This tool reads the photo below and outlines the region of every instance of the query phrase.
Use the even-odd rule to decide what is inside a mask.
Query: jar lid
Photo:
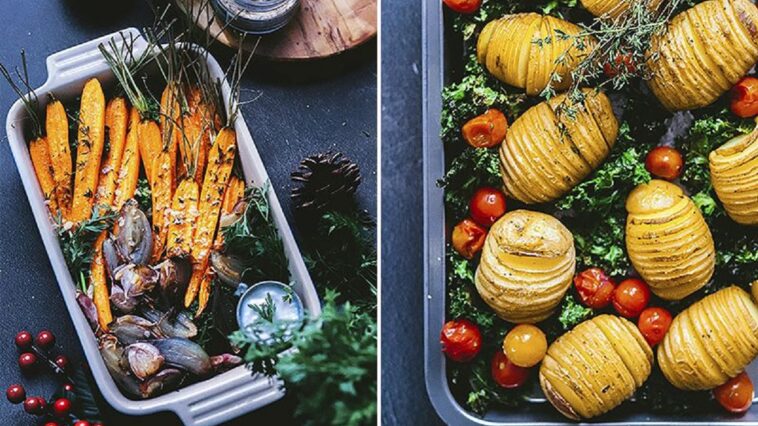
[[[216,13],[226,25],[240,32],[259,35],[268,34],[284,27],[295,15],[299,9],[300,0],[212,0],[211,3]]]
[[[237,307],[237,319],[240,330],[253,340],[266,342],[270,338],[274,330],[267,327],[280,327],[286,324],[288,328],[283,336],[288,340],[304,318],[305,312],[301,299],[290,286],[276,281],[263,281],[251,286],[240,283],[236,292],[240,297]]]

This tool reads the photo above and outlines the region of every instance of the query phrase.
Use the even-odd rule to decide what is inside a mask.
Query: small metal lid
[[[236,30],[245,33],[260,35],[271,33],[285,26],[295,15],[299,9],[300,0],[212,0],[212,4],[217,14],[227,25]]]
[[[261,318],[260,309],[264,304],[269,303],[273,304],[273,319],[284,322],[291,322],[293,330],[287,329],[289,335],[305,316],[304,308],[301,299],[290,286],[276,281],[263,281],[249,287],[245,283],[240,283],[235,294],[241,295],[237,307],[237,321],[240,328],[248,337],[264,341],[270,338],[271,333],[262,327],[257,327],[253,330],[250,325],[255,323]]]

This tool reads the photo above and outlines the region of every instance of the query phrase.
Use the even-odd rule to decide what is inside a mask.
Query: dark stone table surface
[[[372,42],[338,58],[307,65],[290,64],[278,65],[256,60],[243,80],[244,96],[256,100],[244,106],[243,112],[272,181],[296,234],[307,231],[297,229],[291,215],[289,175],[304,156],[330,150],[342,151],[361,167],[364,179],[359,191],[359,203],[373,214],[376,210],[376,45]],[[36,227],[3,131],[0,146],[0,313],[0,389],[17,382],[24,383],[31,394],[51,395],[55,381],[48,373],[27,378],[20,374],[16,361],[18,354],[12,340],[16,332],[24,328],[34,333],[47,327],[57,335],[59,348],[77,364],[82,358],[81,348],[70,321]],[[13,66],[20,64],[19,50],[26,49],[32,85],[41,85],[46,79],[45,58],[54,52],[130,26],[141,27],[152,23],[152,14],[145,1],[47,0],[0,0],[3,18],[0,24],[0,63]],[[291,396],[238,420],[232,424],[293,424],[291,417],[294,405]],[[13,406],[3,398],[0,402],[0,418],[5,425],[26,425],[36,423],[20,406]],[[0,85],[0,105],[3,127],[8,109],[16,99],[5,83]],[[160,414],[139,419],[141,425],[172,425],[180,422],[171,414]],[[109,412],[108,424],[135,424],[136,419]],[[224,67],[230,55],[221,48],[212,50]]]
[[[382,423],[388,425],[433,425],[442,423],[430,403],[424,381],[423,338],[423,218],[422,167],[421,18],[422,1],[434,1],[383,0],[382,5],[382,150],[382,313]]]

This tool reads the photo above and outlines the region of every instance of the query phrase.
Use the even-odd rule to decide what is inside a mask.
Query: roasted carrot
[[[69,128],[68,119],[65,109],[60,101],[54,100],[46,106],[46,131],[50,156],[55,184],[55,195],[58,207],[60,208],[64,216],[68,216],[68,211],[71,206],[72,188],[71,184],[72,168],[72,163],[71,152],[69,144]]]
[[[171,166],[169,146],[160,151],[158,158],[153,164],[152,210],[153,244],[153,250],[151,260],[156,263],[162,257],[166,244],[169,222],[169,212],[172,202],[172,187],[174,170]]]
[[[181,122],[181,109],[179,101],[179,89],[177,84],[168,83],[161,96],[161,103],[160,126],[164,144],[169,144],[170,159],[172,167],[175,171],[175,175],[181,178],[186,174],[186,169],[183,162],[179,162],[179,168],[177,171],[177,151],[182,137]],[[175,182],[173,187],[175,189]]]
[[[219,132],[209,153],[208,164],[204,179],[198,207],[199,215],[193,236],[192,257],[194,264],[202,266],[206,265],[210,254],[218,224],[222,201],[222,196],[231,172],[234,161],[236,146],[236,136],[233,130],[225,128]],[[188,307],[194,300],[199,289],[199,280],[197,287],[192,287],[192,280],[185,296],[185,306]]]
[[[103,205],[112,206],[116,187],[126,143],[127,128],[129,117],[129,112],[128,107],[124,98],[118,97],[109,101],[106,107],[105,118],[105,125],[108,150],[105,154],[105,159],[100,174],[96,199],[96,205]]]
[[[104,145],[105,105],[105,98],[99,81],[93,78],[86,83],[82,92],[80,109],[75,174],[74,194],[71,208],[70,219],[75,222],[86,220],[91,216],[99,175],[102,153]]]
[[[140,117],[136,108],[132,108],[130,113],[129,126],[126,143],[118,176],[113,206],[115,210],[119,211],[126,201],[134,196],[138,182],[140,167],[139,136],[139,129]]]
[[[210,297],[211,287],[213,279],[213,275],[208,268],[205,273],[202,275],[202,279],[200,283],[198,299],[198,307],[194,317],[199,317],[203,312],[207,306]]]
[[[103,231],[98,237],[95,243],[93,258],[90,269],[90,277],[93,288],[93,302],[96,308],[98,316],[98,321],[102,330],[108,332],[108,326],[113,320],[112,314],[110,306],[109,293],[106,280],[105,262],[102,247],[105,240],[107,232]]]
[[[160,154],[161,150],[161,134],[159,125],[155,122],[151,120],[143,120],[139,125],[138,135],[139,133],[139,152],[148,182],[152,189],[153,183],[153,165]]]
[[[191,251],[193,230],[193,225],[198,215],[197,205],[199,196],[199,188],[197,183],[192,179],[188,178],[181,181],[174,195],[171,211],[169,217],[169,225],[167,241],[167,255],[170,257],[183,257],[189,255]]]
[[[48,206],[52,215],[57,215],[57,200],[55,194],[55,186],[54,173],[50,156],[48,142],[46,138],[42,137],[31,141],[29,145],[29,150],[32,163],[43,194],[48,203]]]

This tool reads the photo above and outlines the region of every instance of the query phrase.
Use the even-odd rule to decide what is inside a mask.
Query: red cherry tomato
[[[754,394],[754,387],[749,376],[743,370],[743,372],[713,390],[714,396],[721,406],[731,413],[745,413],[751,407]]]
[[[528,378],[530,370],[529,368],[520,367],[512,363],[502,351],[498,350],[494,355],[491,364],[491,372],[493,380],[501,387],[509,389],[521,386]]]
[[[635,65],[631,55],[627,54],[620,54],[616,56],[615,61],[605,63],[603,69],[605,74],[608,78],[612,78],[616,76],[620,73],[624,71],[628,74],[634,74],[637,69]]]
[[[500,144],[505,138],[508,127],[508,122],[506,116],[500,111],[496,109],[490,109],[484,113],[470,120],[462,126],[462,133],[464,138],[468,144],[475,148],[491,148]]]
[[[736,116],[743,118],[750,118],[758,115],[758,78],[752,77],[744,77],[732,88],[730,109]]]
[[[598,268],[590,268],[574,276],[574,283],[582,303],[586,306],[595,309],[600,309],[605,307],[611,303],[612,297],[615,287],[615,282],[604,273],[604,271]]]
[[[447,6],[452,10],[459,13],[469,14],[477,11],[481,5],[482,0],[443,0],[443,3]]]
[[[627,318],[636,318],[646,308],[649,303],[651,296],[650,290],[647,284],[641,280],[636,278],[633,278],[622,281],[616,288],[613,294],[613,304],[618,313]]]
[[[465,319],[458,319],[447,322],[443,327],[440,338],[440,342],[442,346],[442,351],[450,360],[458,362],[467,362],[473,359],[478,354],[481,349],[482,343],[482,338],[477,325]]]
[[[472,259],[476,253],[480,251],[483,246],[487,234],[487,230],[469,219],[465,219],[456,225],[453,230],[451,239],[453,247],[459,254],[468,259]]]
[[[491,187],[482,187],[475,192],[470,202],[470,210],[471,218],[477,223],[485,227],[489,227],[496,222],[499,218],[505,214],[506,210],[506,200],[504,194],[500,191]]]
[[[683,159],[681,153],[675,148],[667,146],[658,146],[651,150],[646,156],[645,165],[646,169],[652,174],[657,177],[671,181],[675,180],[681,175],[683,168]]]
[[[666,309],[658,307],[652,307],[643,310],[638,319],[638,327],[641,333],[651,347],[657,345],[662,341],[672,322],[672,316]]]

